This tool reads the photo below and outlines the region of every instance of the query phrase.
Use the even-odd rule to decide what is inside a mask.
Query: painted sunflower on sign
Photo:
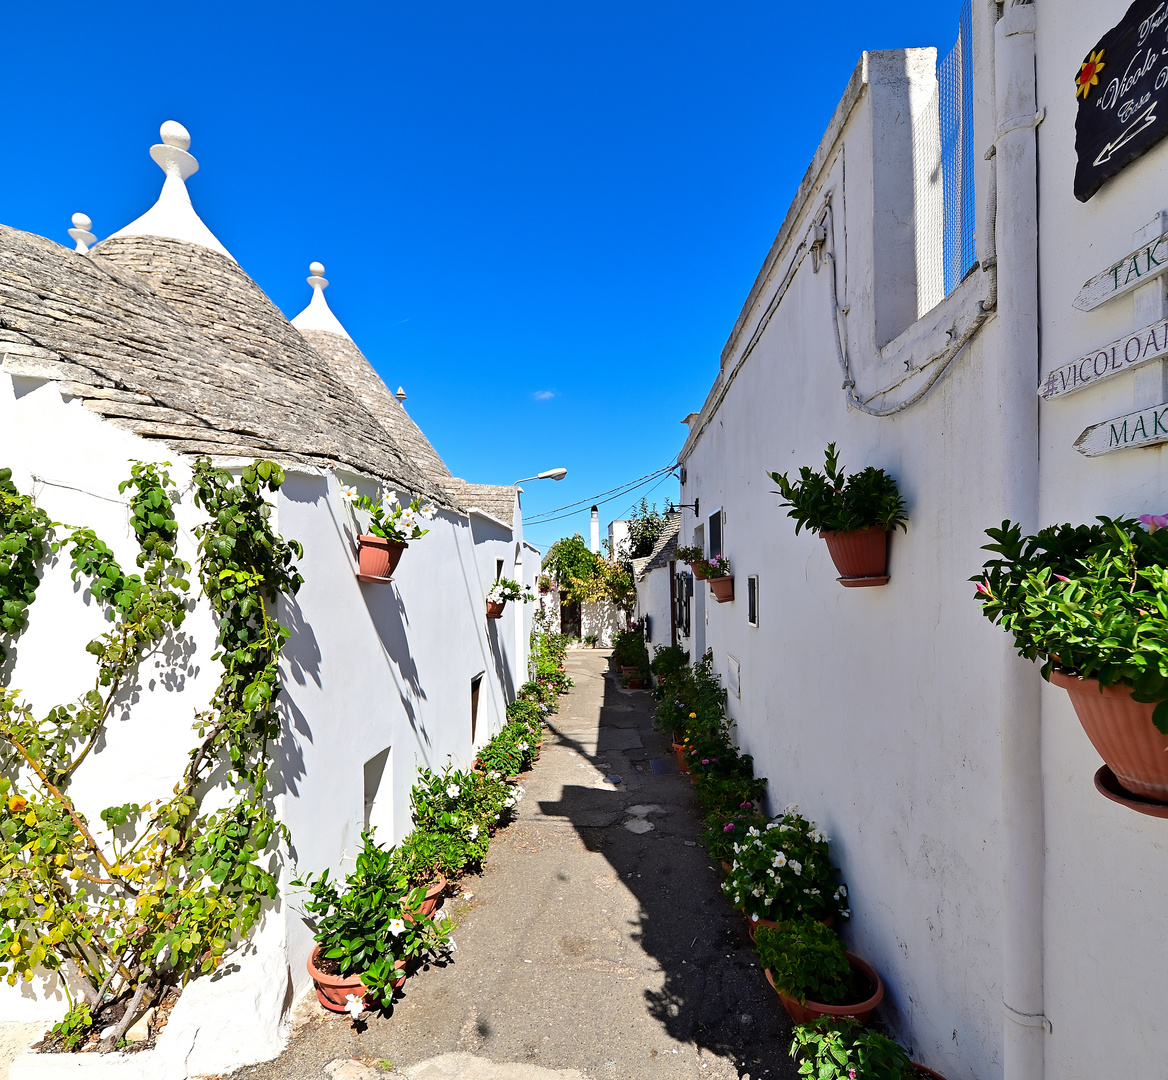
[[[1075,79],[1076,85],[1076,97],[1082,96],[1085,101],[1092,87],[1098,85],[1099,79],[1099,73],[1105,66],[1103,60],[1104,50],[1101,49],[1097,52],[1092,52],[1082,64],[1079,72]]]

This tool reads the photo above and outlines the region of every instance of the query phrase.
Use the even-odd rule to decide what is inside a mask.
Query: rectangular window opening
[[[708,534],[709,542],[707,559],[712,559],[723,553],[723,539],[722,532],[723,516],[720,508],[708,517]]]
[[[747,621],[750,626],[759,627],[759,579],[757,575],[750,575],[747,580]]]
[[[472,678],[470,686],[470,703],[471,737],[472,745],[475,743],[477,731],[477,721],[479,706],[481,685],[484,673],[480,673]]]
[[[502,576],[505,563],[505,559],[496,559],[496,582],[498,582]]]

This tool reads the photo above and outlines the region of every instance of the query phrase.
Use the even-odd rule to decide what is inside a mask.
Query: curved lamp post
[[[567,468],[555,468],[541,473],[535,476],[524,478],[515,482],[512,486],[532,480],[539,480],[550,479],[555,481],[559,481],[565,478],[567,474]]]

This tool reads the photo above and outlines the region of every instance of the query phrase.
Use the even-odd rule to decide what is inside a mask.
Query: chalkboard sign
[[[1075,90],[1079,103],[1076,125],[1077,166],[1074,183],[1075,196],[1085,203],[1103,183],[1168,135],[1168,0],[1134,0],[1123,19],[1090,50],[1075,77]]]

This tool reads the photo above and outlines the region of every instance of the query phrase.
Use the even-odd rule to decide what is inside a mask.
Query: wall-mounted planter
[[[711,577],[707,579],[712,595],[719,604],[734,601],[734,579],[732,575],[722,577]]]
[[[501,619],[504,609],[506,605],[506,601],[488,601],[486,614],[488,619]]]
[[[699,563],[691,562],[689,564],[691,571],[695,577],[701,580],[705,579],[705,572],[703,567]]]
[[[889,577],[887,573],[888,534],[881,526],[872,526],[866,529],[845,533],[824,530],[820,534],[826,542],[829,553],[840,575],[838,581],[846,587],[873,587],[887,584]]]
[[[1139,801],[1146,800],[1154,804],[1168,804],[1168,736],[1161,734],[1151,722],[1155,704],[1132,701],[1130,688],[1118,685],[1102,688],[1096,679],[1084,679],[1056,670],[1051,671],[1050,683],[1067,690],[1076,713],[1088,737],[1122,790]]]
[[[359,566],[358,579],[362,581],[385,584],[392,580],[392,576],[405,550],[409,546],[407,542],[394,541],[373,535],[364,534],[358,536],[359,554]]]

